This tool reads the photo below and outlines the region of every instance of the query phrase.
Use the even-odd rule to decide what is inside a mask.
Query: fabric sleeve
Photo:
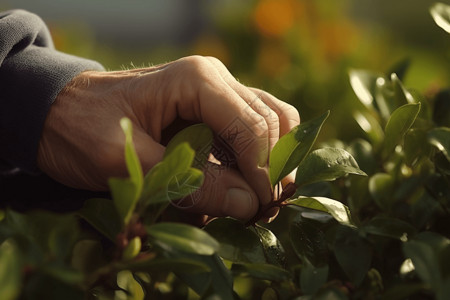
[[[96,62],[62,53],[55,49],[48,29],[42,20],[35,14],[22,10],[13,10],[0,13],[0,175],[14,171],[18,171],[31,174],[39,172],[36,165],[37,150],[42,129],[48,110],[60,91],[79,73],[89,70],[103,70],[102,66]]]

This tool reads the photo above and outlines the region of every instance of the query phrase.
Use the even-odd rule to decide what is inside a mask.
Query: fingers
[[[172,203],[177,207],[191,213],[199,213],[217,217],[230,216],[242,220],[247,220],[256,214],[259,207],[259,203],[257,195],[238,171],[231,169],[212,163],[208,163],[204,171],[205,179],[203,186],[191,195],[179,201]]]
[[[299,117],[295,109],[267,93],[257,89],[250,89],[241,84],[232,76],[221,62],[215,59],[196,56],[181,59],[149,72],[141,71],[134,85],[129,88],[130,93],[127,98],[133,99],[132,104],[133,110],[145,131],[157,142],[161,141],[161,132],[178,117],[188,121],[203,122],[210,126],[236,158],[239,171],[262,206],[270,203],[272,196],[272,191],[268,176],[268,159],[270,151],[281,136],[299,123]],[[239,174],[235,171],[227,170],[233,174],[233,178]]]
[[[225,81],[248,105],[248,106],[243,113],[248,114],[257,114],[262,117],[260,120],[261,124],[258,124],[264,128],[267,127],[268,131],[269,149],[271,150],[279,138],[279,119],[277,114],[271,109],[275,106],[268,106],[261,98],[262,91],[255,89],[252,90],[238,82],[231,74],[225,66],[217,59],[213,57],[206,57],[217,69],[220,74]]]
[[[268,128],[269,142],[269,149],[272,150],[279,138],[290,131],[291,129],[300,124],[300,117],[298,111],[291,105],[278,99],[269,93],[256,88],[247,87],[238,82],[221,62],[217,59],[213,57],[206,57],[218,70],[221,75],[230,87],[231,87],[240,95],[249,106],[245,113],[253,114],[256,113],[262,116]],[[290,173],[282,182],[293,182],[295,178],[295,172]]]
[[[280,130],[280,137],[287,133],[296,126],[300,124],[300,118],[299,113],[295,107],[289,104],[278,99],[274,96],[267,92],[259,89],[250,87],[249,89],[253,91],[254,93],[260,95],[261,100],[268,106],[278,115]]]
[[[144,131],[136,125],[134,124],[133,139],[135,146],[136,151],[141,163],[144,174],[145,174],[155,165],[162,160],[164,155],[165,147],[155,141]]]
[[[278,99],[269,93],[259,89],[253,88],[249,88],[257,94],[261,95],[261,99],[263,99],[264,103],[268,105],[273,111],[277,113],[279,120],[280,128],[280,132],[279,136],[281,137],[300,124],[300,118],[299,113],[296,108],[289,104]],[[281,181],[283,186],[284,186],[290,182],[294,182],[297,169],[295,169],[289,174]]]
[[[271,188],[266,168],[269,150],[269,129],[263,117],[257,113],[245,113],[249,106],[245,100],[234,89],[229,86],[215,66],[207,58],[195,57],[188,57],[168,65],[161,71],[139,77],[142,78],[146,77],[157,83],[157,91],[151,95],[157,99],[150,113],[156,114],[153,120],[155,126],[160,126],[159,130],[172,122],[177,115],[185,120],[203,122],[210,126],[216,134],[220,136],[236,157],[239,168],[245,178],[256,193],[261,203],[266,204],[271,201]],[[142,84],[141,88],[148,88],[148,84]],[[158,132],[150,127],[149,132]]]

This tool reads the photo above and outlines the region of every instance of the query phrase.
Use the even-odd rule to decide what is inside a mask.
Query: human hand
[[[210,163],[208,170],[212,176],[207,176],[194,205],[188,211],[214,216],[230,216],[240,219],[248,219],[255,215],[259,207],[272,201],[272,191],[268,176],[268,154],[279,138],[300,122],[297,110],[266,92],[241,85],[218,59],[208,57],[192,56],[158,66],[134,70],[110,72],[85,72],[76,77],[59,95],[49,110],[40,142],[37,160],[40,169],[56,180],[71,187],[93,190],[107,190],[107,178],[127,175],[123,152],[125,140],[118,121],[123,117],[128,117],[133,123],[133,141],[145,173],[162,159],[165,147],[161,144],[163,130],[178,118],[193,122],[204,122],[223,140],[236,156],[237,168],[214,168]],[[269,218],[277,214],[276,210],[271,212],[265,217]],[[292,177],[285,181],[293,181]]]

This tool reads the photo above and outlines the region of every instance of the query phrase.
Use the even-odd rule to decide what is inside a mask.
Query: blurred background
[[[351,68],[372,70],[386,75],[394,64],[410,61],[409,70],[403,81],[406,86],[417,90],[426,95],[431,95],[441,88],[449,86],[450,72],[450,35],[436,26],[429,12],[429,7],[436,1],[420,0],[343,0],[339,1],[321,0],[218,0],[212,1],[181,0],[0,0],[0,10],[23,8],[40,15],[50,27],[57,50],[97,60],[110,70],[145,66],[165,62],[193,54],[210,55],[219,58],[242,83],[264,89],[297,107],[303,120],[307,120],[331,109],[331,115],[318,140],[335,138],[349,140],[363,134],[351,116],[354,108],[360,105],[349,84],[348,72]],[[449,5],[450,1],[440,1]]]

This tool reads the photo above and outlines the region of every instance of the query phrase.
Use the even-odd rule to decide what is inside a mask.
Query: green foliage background
[[[128,46],[123,43],[106,41],[84,22],[82,17],[78,20],[53,20],[50,24],[57,49],[99,61],[108,69],[116,69],[162,63],[187,55],[198,54],[215,56],[222,60],[234,75],[243,83],[265,89],[283,100],[296,105],[305,121],[329,109],[333,111],[319,140],[334,138],[349,140],[362,134],[349,117],[349,113],[360,104],[355,98],[348,81],[348,69],[359,68],[387,73],[392,65],[404,59],[409,59],[411,63],[409,71],[404,79],[405,85],[413,87],[426,94],[432,94],[447,83],[450,76],[448,59],[450,42],[444,31],[438,29],[427,11],[434,1],[430,0],[408,1],[343,0],[339,1],[315,0],[246,1],[233,0],[196,3],[206,20],[198,35],[182,43],[163,43],[149,47],[144,40],[141,45]],[[89,3],[85,9],[89,11]]]
[[[106,199],[89,199],[80,210],[66,215],[40,211],[23,214],[10,209],[0,211],[0,294],[2,299],[44,299],[56,298],[83,299],[373,299],[447,299],[450,295],[450,203],[449,176],[450,172],[449,35],[434,24],[429,12],[430,2],[346,1],[267,0],[254,2],[232,1],[206,5],[212,24],[191,44],[178,48],[165,45],[160,48],[132,50],[98,43],[81,32],[54,28],[57,47],[64,51],[97,59],[113,70],[132,59],[135,65],[161,62],[190,54],[212,55],[221,59],[242,82],[263,88],[297,106],[303,119],[302,125],[282,139],[271,155],[271,180],[273,184],[299,165],[296,178],[297,190],[278,203],[284,209],[272,224],[244,224],[229,218],[215,219],[202,230],[191,226],[158,221],[171,199],[188,194],[202,183],[203,174],[195,167],[197,145],[190,143],[190,135],[197,136],[200,131],[186,132],[173,141],[162,162],[143,175],[132,145],[132,129],[126,119],[121,124],[127,139],[125,152],[130,178],[110,180],[113,202]],[[202,126],[202,141],[209,141],[212,135]],[[309,134],[297,134],[307,128]],[[294,158],[285,161],[286,153]],[[442,15],[449,20],[448,10]]]

